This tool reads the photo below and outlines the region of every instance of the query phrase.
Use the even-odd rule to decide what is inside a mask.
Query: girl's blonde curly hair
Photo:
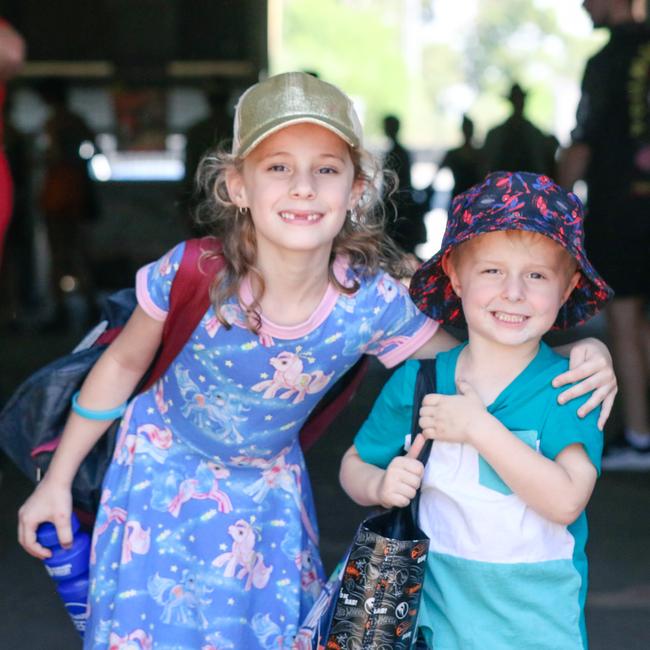
[[[217,274],[211,286],[210,294],[217,318],[227,329],[231,326],[221,311],[224,304],[235,295],[239,299],[241,282],[249,273],[256,278],[252,305],[239,304],[246,314],[250,329],[257,332],[261,325],[260,302],[264,292],[264,279],[256,264],[256,234],[249,210],[239,210],[230,198],[226,184],[226,175],[231,169],[241,172],[244,160],[231,154],[224,143],[204,156],[198,168],[195,181],[196,189],[204,199],[197,205],[194,216],[198,226],[221,240],[225,265]],[[382,184],[384,195],[391,194],[396,186],[396,174],[383,170],[374,156],[365,150],[349,147],[355,171],[355,179],[364,181],[365,189],[357,208],[347,214],[343,227],[334,240],[330,257],[329,280],[341,293],[352,294],[359,288],[358,282],[346,287],[340,283],[333,272],[333,262],[338,255],[345,256],[357,275],[368,276],[382,269],[398,279],[408,276],[412,271],[401,252],[385,232],[385,211],[381,196]]]

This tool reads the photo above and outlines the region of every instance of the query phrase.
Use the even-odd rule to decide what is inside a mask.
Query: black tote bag
[[[337,576],[328,582],[300,629],[293,647],[296,650],[347,649],[362,650],[409,650],[415,642],[415,632],[429,543],[429,539],[416,523],[420,491],[406,508],[391,508],[386,512],[366,518],[359,526],[346,557]],[[435,360],[421,360],[416,382],[411,432],[413,439],[418,432],[419,407],[425,394],[435,392]],[[418,458],[424,465],[428,459],[432,441],[428,440]]]

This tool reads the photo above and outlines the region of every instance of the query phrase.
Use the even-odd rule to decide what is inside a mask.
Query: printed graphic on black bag
[[[354,546],[346,564],[326,647],[332,650],[408,650],[414,641],[415,627],[429,542],[426,538],[407,541],[390,539],[368,529],[363,524],[358,531]]]

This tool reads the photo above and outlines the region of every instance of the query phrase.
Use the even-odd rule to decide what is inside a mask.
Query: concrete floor
[[[589,508],[591,535],[588,549],[591,566],[587,618],[591,650],[650,650],[650,473],[605,473],[599,481]],[[4,457],[0,457],[4,476],[0,491],[0,648],[11,650],[74,650],[80,647],[80,642],[61,605],[51,582],[40,563],[22,552],[15,541],[16,511],[31,489],[30,483],[12,467]],[[331,432],[310,451],[307,458],[316,496],[321,532],[322,552],[327,568],[331,569],[340,558],[364,511],[350,502],[337,484],[338,461],[365,416],[387,373],[378,365],[373,365],[354,402],[338,419]],[[72,347],[76,337],[72,335],[2,334],[0,338],[0,404],[4,402],[17,383],[36,368]]]

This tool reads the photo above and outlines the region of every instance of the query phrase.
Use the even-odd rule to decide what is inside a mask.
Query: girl
[[[385,271],[400,274],[400,258],[383,238],[374,172],[362,147],[360,124],[349,99],[338,89],[305,73],[286,73],[253,86],[241,97],[236,112],[232,154],[209,157],[203,167],[203,182],[211,187],[212,205],[205,210],[222,241],[226,268],[214,279],[211,308],[161,381],[127,405],[113,462],[105,478],[103,498],[94,533],[86,649],[118,648],[136,640],[144,647],[184,649],[289,647],[297,626],[311,606],[323,580],[311,491],[297,435],[303,422],[328,387],[365,352],[391,367],[416,352],[430,355],[455,343],[412,305],[404,286]],[[156,353],[168,307],[169,289],[183,251],[182,243],[157,262],[140,269],[136,283],[139,305],[125,329],[92,370],[77,399],[81,408],[93,410],[113,409],[129,397]],[[19,512],[19,541],[30,554],[43,559],[49,553],[34,540],[38,523],[53,520],[62,543],[70,540],[70,483],[81,460],[107,425],[72,414],[47,475]],[[592,349],[587,362],[563,380],[582,378],[607,364],[606,354]],[[588,391],[595,376],[604,393],[611,392],[613,373],[603,368],[575,394]]]

